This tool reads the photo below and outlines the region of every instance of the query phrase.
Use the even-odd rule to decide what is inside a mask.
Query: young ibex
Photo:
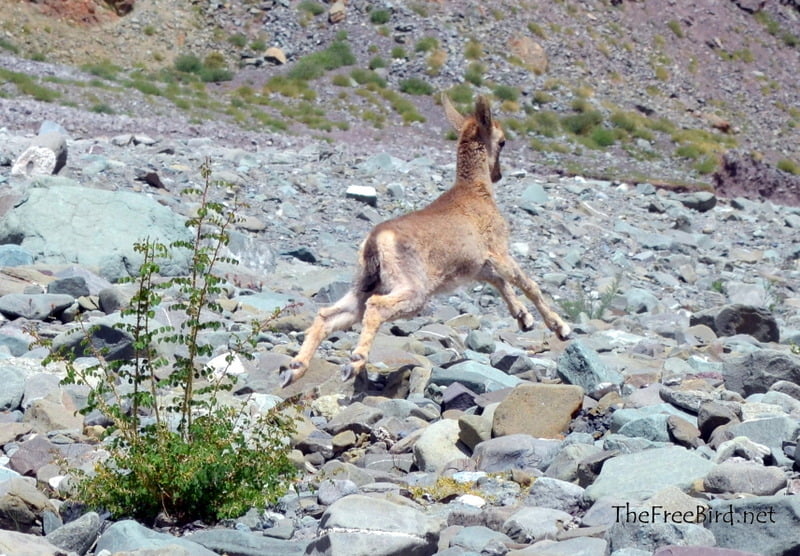
[[[459,134],[455,185],[427,207],[381,223],[372,230],[361,245],[357,273],[350,291],[332,306],[321,309],[307,332],[300,350],[288,367],[281,370],[282,384],[287,385],[303,376],[317,347],[331,332],[348,328],[360,320],[362,329],[358,343],[342,371],[343,381],[363,370],[373,341],[381,323],[417,313],[431,295],[451,289],[464,282],[477,279],[491,284],[499,291],[522,330],[531,330],[535,319],[515,295],[511,285],[519,287],[537,308],[548,328],[565,340],[571,332],[569,326],[548,307],[537,284],[526,275],[508,253],[508,227],[494,200],[492,184],[502,178],[498,157],[505,143],[503,129],[492,117],[489,103],[483,96],[477,100],[474,115],[463,117],[443,94],[446,116]]]

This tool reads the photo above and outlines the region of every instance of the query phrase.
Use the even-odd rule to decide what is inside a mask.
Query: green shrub
[[[333,85],[341,87],[347,87],[351,86],[351,80],[347,75],[343,74],[337,74],[333,76],[331,81]]]
[[[677,38],[683,38],[684,36],[683,30],[681,24],[678,20],[673,19],[667,22],[667,25],[669,28]]]
[[[717,156],[705,156],[699,160],[693,165],[693,169],[702,175],[707,175],[713,173],[716,169],[719,162]]]
[[[483,57],[484,53],[481,43],[475,40],[470,40],[467,45],[465,49],[464,55],[466,59],[471,60],[478,60]]]
[[[11,42],[4,38],[0,38],[0,49],[6,50],[12,53],[17,54],[19,53],[19,49]]]
[[[593,110],[578,114],[567,116],[561,119],[561,126],[567,131],[576,135],[588,135],[598,125],[603,121],[602,113]]]
[[[568,319],[573,322],[580,322],[582,314],[591,319],[601,319],[611,304],[619,288],[621,280],[621,276],[617,275],[608,287],[594,300],[585,294],[582,288],[576,287],[576,298],[573,300],[564,300],[558,301]]]
[[[237,47],[238,48],[244,48],[247,44],[248,41],[247,36],[241,33],[236,34],[232,35],[228,38],[228,42]]]
[[[800,175],[800,164],[790,159],[782,159],[777,162],[777,168],[782,171],[797,175]]]
[[[391,55],[393,59],[405,59],[407,56],[406,50],[403,47],[399,46],[394,46],[391,51]]]
[[[138,90],[144,94],[156,96],[161,96],[162,92],[160,88],[152,81],[146,81],[142,79],[136,79],[130,82],[130,86]]]
[[[486,70],[485,66],[480,63],[474,62],[469,65],[466,71],[464,76],[465,80],[471,83],[476,86],[481,86],[483,83],[483,76]]]
[[[122,68],[110,62],[110,61],[106,59],[97,63],[91,64],[87,64],[81,67],[82,70],[98,77],[112,81],[116,79],[117,75],[122,69]]]
[[[92,366],[75,365],[75,352],[53,351],[49,359],[66,363],[66,383],[88,387],[88,400],[81,413],[99,411],[112,421],[108,461],[97,464],[92,474],[75,473],[79,479],[76,498],[93,509],[109,511],[114,518],[131,517],[150,523],[162,512],[182,524],[199,519],[209,522],[240,516],[251,507],[262,507],[280,498],[297,473],[289,458],[286,440],[294,431],[294,417],[282,405],[253,419],[246,407],[223,406],[218,400],[219,392],[232,389],[224,371],[217,376],[205,362],[213,353],[213,347],[200,341],[203,334],[223,332],[221,319],[199,317],[223,311],[216,301],[222,292],[223,281],[216,268],[221,263],[235,262],[221,255],[221,248],[228,243],[236,209],[210,200],[210,165],[207,161],[201,169],[206,185],[188,193],[197,197],[201,206],[187,224],[195,230],[192,241],[177,241],[169,246],[146,240],[134,246],[143,259],[135,281],[136,291],[117,328],[132,338],[135,354],[132,360],[107,361],[102,347],[93,346],[88,332],[83,347],[99,361]],[[232,364],[236,356],[248,357],[262,324],[252,323],[249,334],[231,335],[227,365]],[[161,261],[168,261],[179,250],[186,250],[191,261],[189,275],[165,280],[159,277]],[[163,326],[152,320],[166,289],[179,292],[179,300],[171,304],[169,310],[181,315],[179,326]],[[174,353],[170,360],[161,353]]]
[[[225,68],[213,67],[204,67],[198,74],[202,81],[207,82],[218,82],[229,81],[233,79],[233,72]]]
[[[610,129],[602,127],[595,127],[590,134],[590,138],[596,146],[604,148],[613,145],[616,141],[617,137],[614,131]]]
[[[370,13],[370,23],[377,25],[382,25],[388,23],[391,18],[391,11],[384,9],[373,9]]]
[[[93,105],[90,109],[90,111],[95,113],[110,114],[114,114],[115,112],[108,104],[104,103],[98,103]]]
[[[695,143],[691,143],[681,145],[677,148],[675,152],[676,156],[683,158],[694,159],[698,159],[702,153],[700,149]]]
[[[439,42],[435,37],[428,36],[422,38],[416,43],[415,48],[415,52],[428,52],[434,50],[438,48]]]
[[[299,10],[306,12],[313,16],[318,16],[325,12],[325,6],[318,2],[311,0],[303,0],[297,6]]]
[[[348,43],[341,41],[336,41],[324,50],[307,55],[299,59],[294,66],[287,74],[288,78],[306,81],[320,77],[327,71],[354,64],[356,59],[352,52]]]
[[[354,81],[362,85],[372,83],[382,88],[386,86],[386,81],[376,73],[374,71],[365,69],[359,68],[352,70],[350,75]]]
[[[203,68],[203,64],[199,57],[193,54],[184,54],[177,57],[174,62],[174,66],[177,71],[188,73],[197,73]]]
[[[369,69],[373,70],[387,67],[387,63],[382,57],[376,56],[370,60],[368,65]]]
[[[447,93],[454,104],[471,105],[474,99],[474,94],[472,89],[469,84],[462,83],[449,89]]]
[[[434,92],[434,88],[427,82],[419,78],[409,78],[400,82],[400,91],[404,93],[415,95],[429,95]]]
[[[509,101],[516,102],[520,95],[520,91],[517,87],[505,85],[499,85],[494,89],[493,93],[496,98],[502,101]]]

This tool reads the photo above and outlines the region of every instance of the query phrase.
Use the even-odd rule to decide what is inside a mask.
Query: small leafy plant
[[[239,407],[221,404],[217,394],[232,388],[226,373],[239,357],[248,357],[264,324],[253,322],[247,334],[231,333],[223,366],[208,364],[214,354],[213,345],[203,342],[203,334],[220,332],[223,320],[214,316],[222,311],[216,300],[222,292],[223,280],[215,271],[218,264],[235,261],[222,255],[235,217],[233,211],[210,199],[210,166],[207,161],[201,168],[204,185],[188,192],[200,200],[196,215],[186,222],[194,231],[192,239],[165,245],[148,239],[134,245],[143,262],[135,279],[136,292],[116,327],[131,340],[134,355],[131,360],[105,358],[108,349],[92,345],[91,328],[84,330],[83,352],[94,355],[98,363],[86,367],[76,364],[74,351],[54,350],[49,359],[65,361],[67,372],[64,382],[90,387],[84,414],[97,410],[111,420],[108,461],[97,465],[93,474],[78,475],[77,499],[94,508],[107,510],[115,517],[129,516],[151,523],[160,512],[179,524],[195,520],[213,521],[239,516],[252,507],[264,507],[282,495],[297,473],[289,458],[286,439],[294,432],[294,421],[283,404],[252,418],[245,402]],[[188,251],[190,259],[189,275],[162,280],[159,264],[180,249]],[[164,292],[168,290],[178,297],[168,308],[180,323],[176,325],[162,325],[155,321],[156,309],[165,305]]]
[[[601,293],[597,299],[592,299],[583,292],[582,288],[576,288],[577,296],[574,300],[560,300],[559,303],[568,318],[574,322],[579,321],[582,314],[586,315],[590,319],[597,319],[602,318],[605,312],[609,307],[620,286],[621,279],[618,274],[605,290]]]

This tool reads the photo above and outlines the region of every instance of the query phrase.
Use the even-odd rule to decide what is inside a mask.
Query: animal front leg
[[[533,329],[534,322],[534,317],[520,301],[509,282],[501,277],[490,265],[486,265],[481,271],[478,278],[490,284],[496,288],[503,298],[506,303],[510,313],[517,321],[521,331],[529,331]]]
[[[526,275],[515,261],[508,256],[504,256],[496,261],[494,267],[496,272],[506,280],[512,283],[523,291],[527,298],[531,300],[538,311],[541,315],[547,327],[554,332],[562,340],[566,340],[571,333],[571,329],[549,306],[545,300],[537,283]]]

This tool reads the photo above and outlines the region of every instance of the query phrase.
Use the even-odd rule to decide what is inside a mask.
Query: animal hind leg
[[[362,371],[365,366],[372,344],[381,325],[385,322],[407,315],[415,313],[424,305],[426,297],[410,289],[402,289],[383,295],[374,295],[366,300],[361,332],[358,343],[351,355],[349,363],[342,367],[342,380],[346,380]]]
[[[300,378],[305,374],[311,359],[322,341],[334,331],[348,329],[362,318],[364,311],[364,297],[351,290],[333,305],[320,309],[312,325],[307,329],[303,343],[298,353],[289,364],[288,368],[282,368],[280,372],[281,380],[284,387]]]
[[[531,300],[543,319],[547,327],[563,340],[567,339],[571,333],[571,329],[547,304],[537,283],[526,275],[519,266],[509,255],[503,257],[493,261],[494,270],[504,279],[510,282],[522,290],[526,296]]]

